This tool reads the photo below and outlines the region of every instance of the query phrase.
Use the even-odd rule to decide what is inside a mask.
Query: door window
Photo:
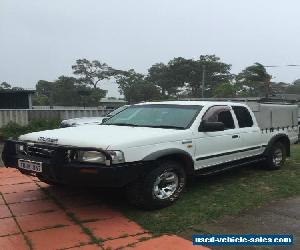
[[[246,107],[240,106],[234,106],[232,107],[238,121],[238,123],[240,128],[248,127],[252,127],[253,125],[253,121],[249,111]]]
[[[226,130],[227,129],[235,129],[234,122],[229,106],[213,106],[207,110],[203,117],[203,120],[209,122],[222,122],[224,125]]]

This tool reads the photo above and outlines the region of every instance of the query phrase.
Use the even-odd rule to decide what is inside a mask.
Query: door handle
[[[183,139],[182,144],[187,144],[192,143],[192,140],[184,140]]]
[[[239,138],[239,135],[232,135],[232,138],[235,139],[235,138]]]

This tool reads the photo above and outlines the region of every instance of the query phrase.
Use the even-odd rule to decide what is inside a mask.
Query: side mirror
[[[211,132],[220,131],[224,131],[225,128],[224,123],[220,122],[212,122],[202,121],[198,129],[199,132]]]

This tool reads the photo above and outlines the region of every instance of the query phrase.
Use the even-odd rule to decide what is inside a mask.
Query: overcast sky
[[[0,82],[6,81],[14,85],[33,89],[39,79],[54,80],[61,75],[72,75],[71,66],[79,58],[96,59],[107,63],[114,68],[127,69],[133,68],[142,73],[146,73],[148,68],[153,64],[159,62],[166,62],[175,57],[193,58],[203,54],[217,54],[224,62],[232,64],[232,72],[236,73],[255,62],[259,62],[265,65],[277,65],[282,67],[268,69],[277,81],[291,82],[300,77],[300,67],[283,67],[287,64],[300,64],[300,23],[299,18],[300,0],[184,0],[45,0],[0,0]],[[117,86],[105,83],[102,87],[109,90],[109,96],[118,96]]]

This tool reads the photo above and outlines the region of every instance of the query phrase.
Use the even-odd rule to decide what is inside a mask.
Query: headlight
[[[94,163],[104,164],[108,165],[107,162],[106,156],[102,153],[97,151],[78,151],[75,157],[76,160],[81,162]],[[109,153],[112,159],[112,164],[115,164],[122,163],[125,161],[123,152],[119,151],[107,151],[107,153]]]
[[[77,151],[76,160],[77,160],[81,162],[98,163],[105,163],[106,158],[105,155],[100,152],[96,151],[79,151],[78,153]]]

